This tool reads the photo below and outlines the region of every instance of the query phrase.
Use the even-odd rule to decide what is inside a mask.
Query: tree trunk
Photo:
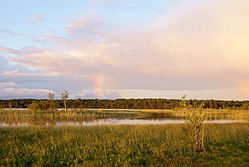
[[[64,100],[64,105],[65,109],[64,107],[65,113],[67,109],[66,104],[66,100]]]

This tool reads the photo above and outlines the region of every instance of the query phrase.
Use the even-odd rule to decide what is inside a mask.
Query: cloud
[[[42,14],[35,14],[29,18],[28,21],[29,23],[36,24],[45,22],[47,20],[45,16]]]
[[[42,98],[46,98],[49,92],[51,92],[51,90],[43,89],[36,89],[20,88],[16,88],[10,87],[12,88],[6,88],[0,89],[0,94],[1,94],[0,98],[3,99],[23,98],[38,98],[36,97]]]
[[[0,54],[0,66],[0,70],[10,70],[12,67],[9,62],[6,58],[7,57],[5,57]],[[1,46],[0,48],[0,52],[1,54]]]
[[[25,36],[23,34],[16,32],[6,29],[0,29],[0,36],[3,37],[10,37],[21,36]]]
[[[92,99],[117,99],[121,97],[121,95],[117,92],[119,91],[111,90],[84,90],[80,92],[80,94],[75,95],[75,98]]]
[[[74,21],[66,28],[67,32],[71,35],[90,35],[95,35],[100,29],[100,28],[103,24],[102,20],[99,18],[89,18],[83,17]]]
[[[18,50],[19,51],[1,47],[0,49],[4,53],[10,53],[16,56],[10,57],[9,60],[30,68],[34,68],[42,73],[54,73],[66,77],[74,79],[75,82],[82,83],[85,81],[96,83],[98,88],[119,89],[132,89],[177,90],[182,89],[193,90],[226,89],[235,89],[240,92],[247,92],[247,85],[249,79],[244,78],[249,75],[248,67],[249,65],[249,48],[247,45],[249,42],[249,24],[248,20],[249,2],[245,0],[238,1],[230,0],[206,0],[202,1],[193,0],[189,1],[183,1],[176,10],[170,13],[160,15],[160,17],[147,24],[128,27],[110,32],[101,27],[102,21],[91,18],[81,18],[77,19],[64,29],[68,36],[62,37],[51,35],[45,37],[45,42],[50,44],[50,48],[25,48]],[[86,97],[93,96],[90,92]],[[95,83],[91,87],[95,89]],[[94,1],[99,3],[104,1]]]
[[[0,82],[0,99],[18,98],[36,98],[38,96],[42,98],[46,98],[49,92],[53,92],[53,91],[46,89],[41,89],[23,88],[21,87],[17,84],[13,82]]]
[[[16,83],[12,82],[0,82],[0,88],[12,87],[16,87],[18,85]]]
[[[224,85],[229,84],[233,89],[240,84],[234,82],[233,77],[242,80],[236,76],[239,74],[249,74],[247,68],[249,64],[249,58],[247,54],[249,50],[247,46],[249,34],[249,23],[244,20],[248,20],[248,1],[242,1],[238,2],[232,1],[219,1],[201,2],[193,1],[189,5],[189,1],[181,5],[178,10],[173,13],[169,14],[163,16],[147,27],[137,29],[126,32],[119,32],[116,36],[117,41],[128,49],[119,53],[124,57],[123,65],[128,67],[132,71],[138,71],[144,74],[158,75],[166,78],[173,77],[177,77],[184,82],[181,82],[182,87],[192,79],[200,81],[192,84],[192,90],[200,84],[205,85],[201,83],[204,78],[208,83],[217,81],[216,88],[220,87],[218,81]],[[148,77],[149,83],[152,78]],[[166,85],[168,82],[161,82]],[[208,86],[205,88],[213,88]]]
[[[8,53],[6,54],[18,54],[22,53],[18,50],[5,47],[0,45],[0,53],[4,54]]]
[[[6,76],[21,77],[52,77],[61,76],[61,74],[57,72],[41,73],[37,73],[25,72],[21,72],[17,70],[9,70],[5,71],[0,71],[0,76]]]
[[[245,81],[247,82],[243,82],[239,84],[239,90],[238,88],[239,92],[239,93],[243,100],[244,99],[248,99],[249,93],[249,87],[248,89],[249,85],[249,80]]]
[[[9,30],[0,29],[0,36],[7,36],[5,35],[9,36],[13,36],[17,33],[15,33]]]

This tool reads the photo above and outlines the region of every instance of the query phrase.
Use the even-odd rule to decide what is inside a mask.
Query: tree
[[[65,92],[61,93],[61,97],[63,101],[64,107],[65,112],[67,110],[67,106],[66,101],[67,100],[69,96],[69,92],[67,91],[63,91]]]
[[[13,108],[12,102],[10,101],[9,100],[8,107],[9,109]]]
[[[30,110],[34,112],[37,112],[35,111],[39,109],[39,104],[35,101],[32,102],[32,103],[28,105],[28,110]]]
[[[185,117],[187,125],[190,126],[191,133],[193,138],[193,147],[195,151],[200,152],[205,151],[204,140],[204,136],[205,134],[204,129],[204,125],[203,123],[205,119],[205,115],[202,111],[205,105],[205,103],[203,102],[197,107],[193,107],[192,105],[188,104],[187,105],[186,95],[184,95],[181,100],[180,105],[182,108],[187,109],[186,115]]]
[[[53,101],[54,97],[54,94],[50,92],[48,94],[49,102],[49,106],[52,112],[53,112],[53,111],[55,107],[54,100]]]
[[[54,94],[50,92],[49,92],[48,96],[49,100],[53,100],[54,98]]]

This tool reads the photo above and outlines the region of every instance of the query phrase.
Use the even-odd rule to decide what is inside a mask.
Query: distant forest
[[[181,100],[177,99],[122,99],[110,100],[90,99],[68,99],[67,102],[67,108],[92,108],[115,109],[174,109],[179,108]],[[199,106],[203,101],[205,104],[204,108],[209,109],[249,109],[249,101],[236,101],[230,100],[232,101],[214,100],[187,100],[188,104],[190,104],[195,107]],[[33,102],[37,104],[41,110],[45,110],[49,109],[49,100],[43,99],[14,99],[10,100],[0,100],[0,109],[7,108],[28,108]],[[57,99],[53,101],[55,108],[63,108],[63,101]]]

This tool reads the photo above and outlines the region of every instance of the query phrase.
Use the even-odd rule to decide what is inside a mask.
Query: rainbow
[[[95,93],[96,97],[101,97],[103,90],[103,86],[105,78],[105,76],[101,74],[97,74],[99,75],[94,76],[94,84],[93,89]]]

